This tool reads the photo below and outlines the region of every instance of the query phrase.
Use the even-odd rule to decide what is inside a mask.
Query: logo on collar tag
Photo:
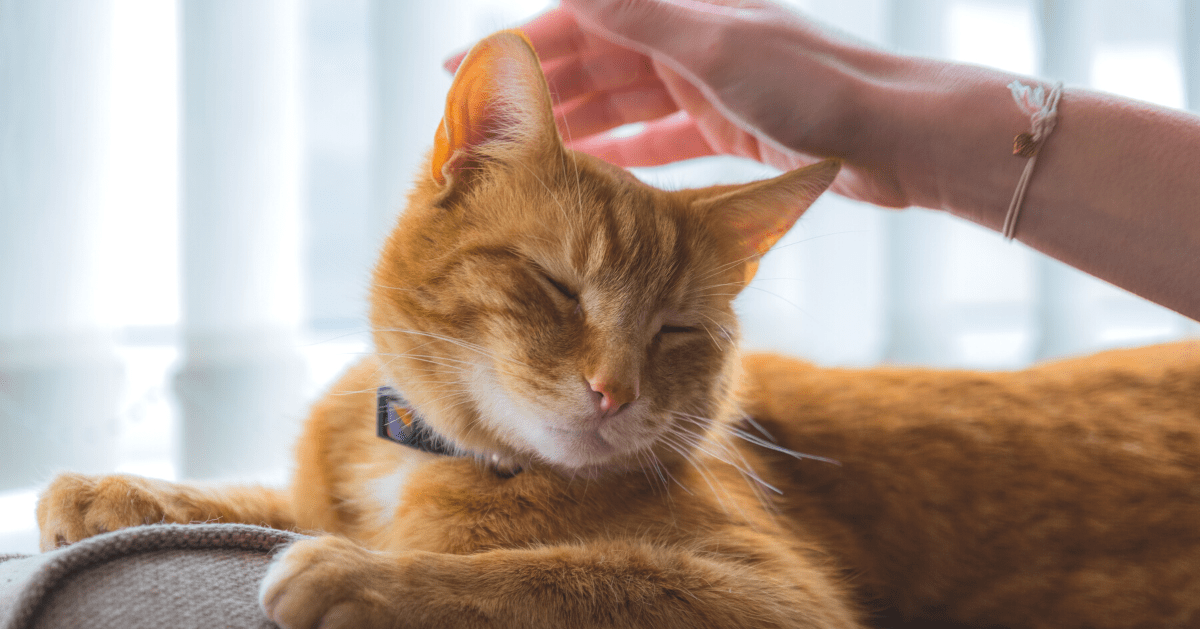
[[[377,389],[377,436],[399,443],[407,445],[411,438],[411,413],[407,412],[402,414],[396,411],[395,403],[401,399],[391,387],[384,386]]]
[[[419,450],[435,454],[453,456],[458,454],[455,448],[434,432],[407,404],[401,395],[390,387],[384,386],[377,389],[377,436]]]

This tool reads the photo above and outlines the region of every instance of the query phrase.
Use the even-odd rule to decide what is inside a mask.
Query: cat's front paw
[[[37,517],[40,534],[40,546],[43,551],[70,544],[101,533],[136,525],[178,521],[173,515],[166,483],[129,475],[91,476],[74,473],[66,473],[58,475],[40,496],[37,506]]]
[[[363,628],[403,626],[404,609],[394,609],[394,601],[387,593],[394,585],[394,571],[379,554],[367,550],[346,539],[334,536],[324,536],[295,543],[272,563],[260,587],[259,600],[268,617],[285,629],[308,629]]]

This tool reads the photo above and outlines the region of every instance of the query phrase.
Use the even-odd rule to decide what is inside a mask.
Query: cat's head
[[[397,389],[436,432],[464,451],[516,462],[543,461],[565,470],[596,470],[676,457],[712,424],[732,420],[738,326],[730,303],[752,277],[758,260],[833,180],[839,164],[829,161],[753,184],[669,192],[644,185],[624,170],[564,147],[554,123],[549,92],[536,56],[521,33],[501,32],[475,45],[457,71],[427,168],[419,174],[407,208],[385,246],[374,276],[371,318],[384,380]]]

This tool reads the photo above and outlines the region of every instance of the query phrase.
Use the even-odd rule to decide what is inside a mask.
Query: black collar
[[[452,444],[432,430],[399,393],[390,387],[384,386],[377,389],[377,436],[422,451],[440,455],[456,456],[460,454]]]

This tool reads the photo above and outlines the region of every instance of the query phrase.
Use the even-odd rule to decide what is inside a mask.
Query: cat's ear
[[[491,35],[473,46],[457,70],[447,98],[444,117],[437,130],[431,163],[431,175],[438,184],[451,187],[457,175],[473,160],[485,158],[521,157],[521,152],[560,144],[552,112],[550,94],[536,54],[526,36],[518,30],[507,30]]]
[[[706,219],[715,223],[721,232],[730,234],[736,241],[734,254],[740,259],[755,261],[769,250],[793,225],[822,192],[831,185],[840,169],[842,163],[837,160],[826,160],[819,163],[785,173],[774,178],[737,186],[721,187],[715,195],[700,198],[694,202]]]

